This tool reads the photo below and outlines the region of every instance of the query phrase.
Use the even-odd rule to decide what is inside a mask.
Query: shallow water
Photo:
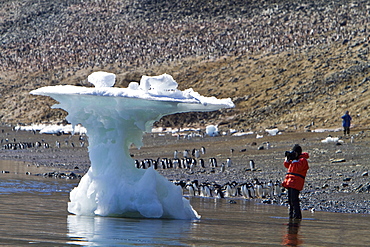
[[[79,181],[59,179],[54,179],[25,175],[25,170],[36,169],[12,162],[0,162],[0,170],[8,170],[10,173],[0,173],[0,245],[23,246],[21,245],[50,246],[81,245],[88,246],[274,246],[278,245],[301,246],[366,246],[370,242],[369,215],[360,215],[319,212],[311,213],[307,211],[303,212],[303,221],[298,225],[288,225],[287,208],[279,206],[257,204],[252,201],[236,200],[236,204],[229,204],[228,200],[222,199],[190,198],[191,204],[202,217],[200,220],[188,221],[178,220],[135,219],[100,217],[78,217],[67,212],[67,205],[69,192]]]

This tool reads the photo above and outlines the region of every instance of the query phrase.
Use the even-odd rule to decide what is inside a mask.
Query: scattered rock
[[[337,163],[346,162],[346,160],[342,158],[343,159],[331,159],[331,163]]]

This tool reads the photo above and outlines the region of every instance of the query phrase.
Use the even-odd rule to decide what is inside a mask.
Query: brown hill
[[[117,87],[126,87],[130,81],[139,81],[142,75],[171,74],[180,85],[180,89],[191,88],[206,96],[229,97],[236,103],[236,108],[208,113],[177,114],[163,118],[157,125],[172,126],[190,126],[214,123],[221,127],[256,130],[276,126],[282,129],[326,128],[340,127],[340,117],[345,110],[349,110],[357,127],[365,128],[369,122],[368,113],[370,74],[369,52],[370,4],[366,1],[309,1],[303,4],[292,1],[200,1],[124,1],[112,0],[90,1],[74,1],[22,0],[0,2],[0,86],[1,102],[0,121],[8,123],[62,122],[67,113],[49,108],[55,102],[48,98],[30,96],[29,91],[43,86],[66,84],[89,86],[86,79],[91,72],[103,70],[117,74]]]

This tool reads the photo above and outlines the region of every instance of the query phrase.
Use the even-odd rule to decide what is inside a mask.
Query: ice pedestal
[[[182,92],[172,88],[168,94],[154,95],[150,91],[150,79],[144,91],[140,87],[118,88],[103,87],[95,88],[90,88],[70,86],[57,86],[40,88],[31,92],[31,94],[49,96],[60,102],[53,108],[62,108],[68,112],[67,120],[74,125],[80,123],[86,128],[90,143],[88,148],[91,166],[87,173],[83,176],[78,186],[71,191],[68,206],[68,212],[78,215],[89,215],[154,218],[193,219],[200,218],[187,199],[183,198],[181,188],[169,181],[152,168],[146,169],[137,169],[129,153],[129,149],[132,143],[139,149],[142,145],[142,138],[145,131],[150,131],[153,123],[165,115],[182,112],[197,111],[210,111],[233,106],[232,100],[226,99],[220,100],[201,96],[191,90]]]

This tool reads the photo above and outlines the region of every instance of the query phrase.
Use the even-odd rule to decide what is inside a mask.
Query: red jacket
[[[307,171],[309,168],[307,160],[309,158],[309,154],[305,152],[304,152],[300,155],[298,160],[290,161],[284,161],[284,166],[289,169],[288,170],[285,178],[282,184],[283,187],[288,188],[292,188],[296,189],[300,191],[303,189],[305,179]]]

